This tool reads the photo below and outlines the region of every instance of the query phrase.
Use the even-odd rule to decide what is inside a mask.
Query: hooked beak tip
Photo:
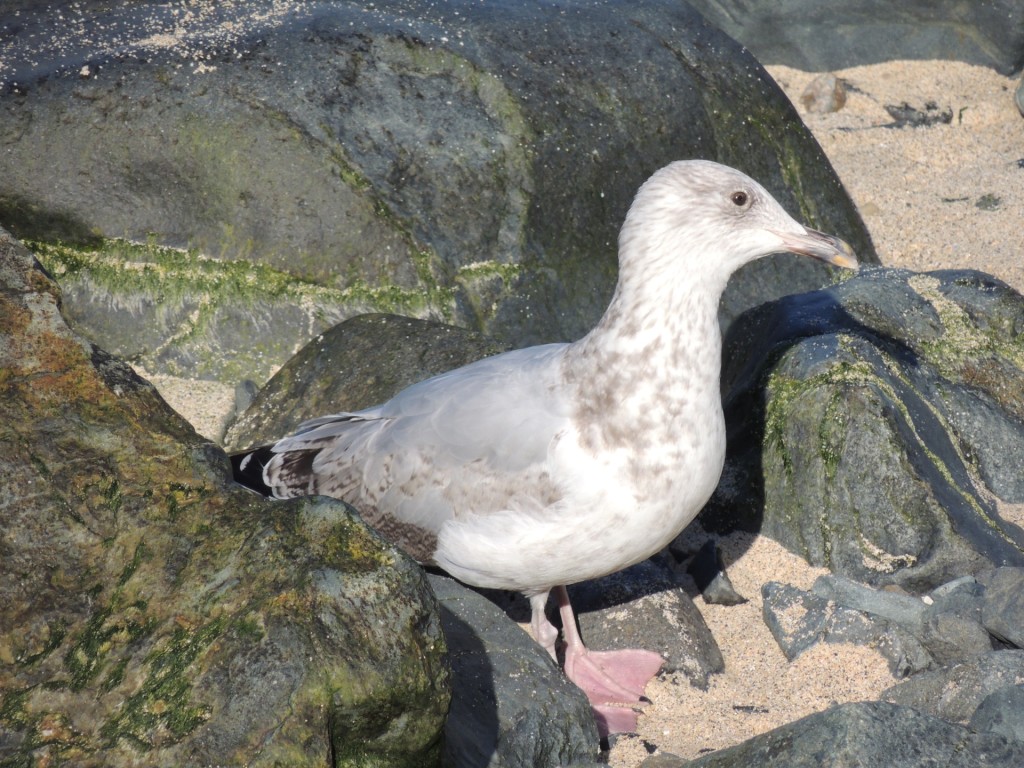
[[[850,245],[838,237],[811,229],[805,228],[803,233],[775,232],[781,239],[785,248],[792,252],[814,258],[839,267],[856,270],[860,267],[855,253]]]

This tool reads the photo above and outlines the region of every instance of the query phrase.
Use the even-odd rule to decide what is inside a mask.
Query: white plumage
[[[470,585],[521,590],[532,597],[534,633],[553,655],[556,633],[542,612],[549,590],[621,569],[659,552],[697,514],[716,486],[724,462],[725,430],[719,391],[721,340],[716,311],[729,276],[744,263],[784,249],[852,268],[857,263],[848,244],[794,222],[763,187],[740,172],[709,161],[678,161],[656,172],[639,190],[619,235],[619,284],[599,324],[580,341],[527,348],[491,357],[408,387],[385,404],[352,414],[338,414],[313,420],[271,447],[261,478],[277,498],[316,493],[343,498],[359,509],[367,521],[423,562],[434,563]],[[616,673],[616,659],[588,652],[566,625],[567,670],[588,692],[607,729],[629,728],[631,712],[608,707],[602,698],[635,700],[652,671]],[[558,589],[564,624],[573,623],[564,589]],[[240,461],[266,460],[266,453]]]

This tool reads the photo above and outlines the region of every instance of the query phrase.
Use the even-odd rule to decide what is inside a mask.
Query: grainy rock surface
[[[981,621],[986,629],[1002,641],[1020,648],[1024,648],[1024,568],[1011,568],[1005,567],[979,574],[978,579],[985,586],[984,599],[981,614]]]
[[[746,768],[753,766],[768,768],[819,768],[824,765],[855,765],[861,768],[889,768],[893,766],[915,766],[938,765],[960,768],[1014,768],[1024,762],[1024,743],[1008,741],[1000,735],[974,733],[968,729],[910,709],[878,702],[846,704],[812,715],[735,746],[689,762],[669,755],[659,755],[642,763],[642,768]]]
[[[1024,685],[1018,684],[995,690],[984,698],[972,716],[968,726],[977,733],[993,733],[1004,737],[1009,740],[1024,743]]]
[[[981,703],[988,695],[1009,685],[1017,684],[1024,676],[1024,649],[991,651],[954,666],[921,673],[883,692],[882,698],[886,701],[914,708],[953,722],[968,722]]]

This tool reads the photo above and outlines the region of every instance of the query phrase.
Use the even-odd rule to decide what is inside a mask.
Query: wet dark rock
[[[999,650],[986,653],[950,667],[922,672],[897,685],[885,690],[882,695],[883,700],[904,706],[909,706],[952,722],[968,722],[983,700],[993,692],[1024,679],[1024,650]]]
[[[724,662],[718,645],[693,602],[680,585],[672,569],[655,558],[601,578],[569,586],[569,592],[584,641],[594,649],[642,648],[660,653],[666,659],[662,672],[681,672],[696,688],[707,689],[709,676],[724,669]]]
[[[827,71],[899,59],[938,60],[960,60],[989,67],[1009,76],[1024,67],[1024,31],[1019,4],[1012,0],[965,4],[950,0],[912,0],[899,5],[875,0],[856,0],[836,6],[805,0],[690,0],[692,4],[712,22],[750,49],[762,62],[788,65],[808,71]]]
[[[975,733],[966,728],[911,709],[878,702],[844,704],[780,727],[735,746],[689,761],[662,755],[643,762],[642,767],[675,768],[819,768],[824,765],[855,765],[859,768],[916,768],[933,765],[955,768],[1015,768],[1024,763],[1024,743],[1008,741],[1000,735]]]
[[[958,577],[995,566],[1024,566],[1024,530],[997,507],[992,496],[1017,504],[1024,499],[1024,377],[1017,350],[1024,325],[1024,298],[996,278],[973,271],[946,271],[923,274],[869,269],[827,290],[782,299],[753,311],[737,322],[727,337],[723,375],[730,446],[723,481],[699,519],[712,533],[738,526],[760,531],[832,573],[872,586],[896,585],[911,593],[923,593]]]
[[[445,731],[445,764],[454,768],[549,768],[587,760],[597,761],[599,738],[591,708],[583,692],[569,681],[542,648],[498,607],[476,592],[443,575],[428,576],[441,607],[441,619],[449,651],[453,696]]]
[[[356,765],[430,766],[440,764],[442,730],[450,694],[438,608],[421,568],[370,531],[346,505],[318,497],[274,504],[234,486],[224,453],[194,432],[129,366],[70,332],[59,311],[60,292],[24,248],[0,231],[0,442],[0,474],[4,479],[0,520],[0,764],[46,763],[93,766],[236,764],[263,765],[324,765],[333,759]]]
[[[295,3],[285,14],[270,0],[213,6],[198,14],[166,2],[119,2],[66,6],[61,25],[38,3],[6,3],[0,11],[0,28],[18,31],[0,37],[0,179],[0,222],[41,244],[36,248],[65,287],[68,314],[77,327],[110,351],[145,363],[147,369],[235,382],[248,378],[261,381],[309,339],[347,317],[373,310],[446,320],[517,346],[582,336],[603,312],[615,281],[617,229],[640,182],[671,160],[703,156],[737,166],[762,182],[795,216],[851,242],[863,262],[877,261],[864,225],[822,152],[784,95],[750,54],[685,4],[669,0],[612,6],[580,0],[559,7],[542,4],[408,1]],[[781,256],[754,265],[728,290],[722,313],[726,321],[765,299],[829,283],[830,269]]]
[[[1004,737],[1009,740],[1024,744],[1024,685],[1013,685],[994,691],[984,698],[972,716],[968,726],[977,733],[993,733]]]
[[[686,566],[686,572],[693,580],[703,599],[709,604],[734,605],[745,603],[747,599],[738,593],[732,584],[727,572],[719,549],[714,539],[708,539]]]
[[[1018,648],[1024,648],[1024,568],[1013,568],[1005,567],[979,574],[978,579],[985,587],[981,619],[982,623],[987,630],[999,639]]]
[[[507,349],[505,345],[472,332],[439,323],[392,315],[372,314],[354,317],[320,334],[289,360],[257,394],[249,408],[238,416],[228,428],[223,442],[229,450],[240,450],[274,441],[294,431],[302,421],[329,413],[357,410],[384,402],[402,389],[421,380]]]

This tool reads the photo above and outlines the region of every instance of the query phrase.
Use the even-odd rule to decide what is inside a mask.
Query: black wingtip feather
[[[263,480],[263,468],[274,455],[270,446],[263,446],[258,448],[229,456],[233,471],[233,475],[236,482],[264,496],[272,496],[272,490]]]

